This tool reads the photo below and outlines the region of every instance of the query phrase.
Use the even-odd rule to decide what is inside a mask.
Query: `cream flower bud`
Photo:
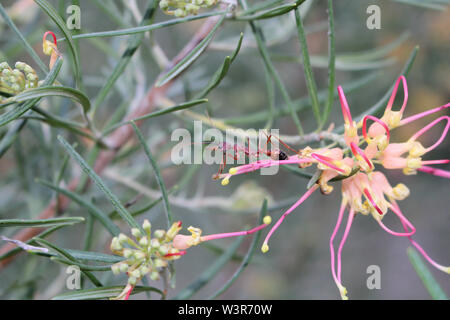
[[[161,230],[156,230],[154,233],[154,237],[158,239],[162,239],[165,235],[165,230],[163,230],[159,229]]]
[[[132,228],[131,231],[132,235],[137,239],[139,239],[143,236],[142,235],[141,231],[137,228]]]
[[[151,280],[156,281],[160,279],[160,275],[159,272],[155,271],[153,271],[150,275]]]

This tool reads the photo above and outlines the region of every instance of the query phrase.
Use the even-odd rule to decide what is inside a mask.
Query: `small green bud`
[[[154,233],[154,237],[158,239],[162,239],[165,235],[165,230],[163,230],[159,229],[161,230],[156,230]]]
[[[115,264],[116,265],[112,265],[111,267],[113,274],[118,275],[120,272],[120,268],[119,266]]]
[[[186,10],[184,10],[180,8],[178,10],[177,8],[174,12],[175,17],[180,17],[178,18],[185,17],[187,15],[185,11]]]
[[[139,268],[139,269],[142,276],[143,276],[150,272],[150,269],[146,266],[144,265]]]
[[[134,256],[137,260],[141,260],[145,259],[145,253],[144,253],[141,251],[136,251],[134,252]]]
[[[139,240],[139,244],[144,247],[148,246],[148,239],[147,237],[143,237]]]
[[[0,70],[3,71],[5,69],[9,69],[10,67],[8,63],[7,62],[3,62],[1,63],[0,64]]]
[[[128,280],[128,284],[133,285],[135,285],[137,283],[137,279],[134,277],[130,277]]]
[[[120,233],[118,237],[120,243],[123,244],[127,242],[129,238],[124,234],[122,233]]]
[[[142,225],[144,230],[148,233],[152,232],[151,231],[151,222],[150,224],[149,220],[145,219],[147,220],[144,220],[143,225]]]
[[[130,249],[127,248],[123,250],[123,256],[128,259],[129,258],[133,255],[133,251]]]
[[[168,254],[169,250],[168,246],[166,245],[161,245],[159,249],[160,254],[163,256],[167,254]]]
[[[160,279],[160,275],[157,271],[153,271],[150,276],[151,280],[156,281]]]
[[[136,269],[129,273],[131,277],[138,278],[142,277],[141,276],[141,274],[139,270],[140,269]]]
[[[125,263],[121,263],[119,266],[120,270],[120,272],[124,273],[127,272],[129,266]]]
[[[160,242],[156,239],[152,239],[151,242],[151,247],[156,249],[160,247]]]
[[[132,228],[131,231],[132,235],[137,239],[138,239],[142,237],[142,235],[141,231],[137,228]]]
[[[167,262],[161,259],[156,259],[154,263],[156,267],[161,268],[165,267],[167,266]]]

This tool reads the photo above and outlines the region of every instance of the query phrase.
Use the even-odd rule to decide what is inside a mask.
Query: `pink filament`
[[[382,211],[375,202],[372,197],[368,189],[366,187],[363,191],[368,200],[370,201],[372,205],[377,211],[380,215],[383,215],[383,213]]]
[[[371,161],[368,159],[363,150],[362,150],[353,142],[350,143],[350,144],[352,152],[355,156],[356,157],[358,153],[361,156],[369,166],[370,169],[373,169],[374,167]]]
[[[124,300],[128,300],[131,293],[134,288],[134,286],[131,286],[129,290],[128,290],[124,299]]]
[[[411,236],[408,236],[408,238],[410,242],[422,255],[429,263],[438,269],[442,270],[444,267],[433,260],[417,242],[413,240]],[[405,231],[407,231],[407,225],[402,220],[402,224]],[[396,204],[394,204],[395,208],[397,209],[400,214],[401,212],[399,206]]]
[[[447,103],[447,104],[418,114],[411,116],[402,120],[401,119],[400,125],[404,125],[414,121],[422,118],[426,116],[440,111],[446,108],[450,107],[450,103]]]
[[[367,119],[370,119],[380,124],[385,129],[387,137],[387,141],[389,142],[390,138],[390,131],[387,125],[381,120],[376,117],[369,115],[368,115],[364,117],[363,122],[362,130],[363,134],[365,140],[368,140],[367,133]]]
[[[318,185],[315,185],[309,189],[301,198],[284,213],[283,214],[276,223],[271,229],[267,235],[264,241],[264,243],[268,243],[269,240],[272,235],[280,225],[283,221],[287,215],[288,215],[295,209],[311,195],[318,187]]]
[[[395,236],[408,237],[412,236],[416,231],[415,227],[411,224],[407,218],[403,216],[403,215],[397,206],[392,206],[391,208],[394,213],[398,216],[406,232],[407,233],[401,233],[393,231],[385,226],[381,221],[382,220],[378,220],[378,222],[383,229],[387,232]],[[406,227],[408,227],[412,230],[409,233]]]
[[[450,160],[446,159],[443,159],[439,160],[430,160],[422,161],[420,162],[424,165],[439,164],[445,164],[450,163]]]
[[[411,140],[415,140],[434,126],[434,125],[443,120],[444,120],[448,121],[440,137],[437,141],[436,143],[426,149],[427,153],[428,152],[432,150],[438,146],[444,139],[447,134],[450,127],[450,117],[448,116],[443,116],[436,119],[424,127],[416,133],[411,137]]]
[[[393,91],[387,105],[386,110],[391,110],[393,104],[395,99],[400,81],[401,80],[403,84],[404,94],[404,98],[402,106],[400,110],[400,111],[402,114],[406,106],[408,98],[408,92],[407,83],[405,78],[402,74],[397,80],[394,87]]]
[[[258,170],[258,169],[270,167],[275,165],[292,164],[307,163],[312,161],[312,159],[308,158],[295,158],[297,159],[277,160],[273,160],[269,159],[266,161],[259,161],[238,167],[237,168],[237,172],[233,175],[239,174],[246,173]]]
[[[355,213],[353,209],[351,209],[349,213],[349,214],[346,227],[344,233],[343,237],[339,245],[337,259],[337,267],[338,279],[341,284],[341,253],[344,245],[349,233],[353,220]]]
[[[57,39],[55,35],[52,31],[46,31],[43,36],[43,39],[44,41],[49,34],[51,35],[53,39],[53,43],[54,43],[56,47],[57,43]]]
[[[262,225],[256,227],[252,229],[244,231],[226,233],[222,233],[204,236],[201,237],[201,241],[207,241],[212,240],[239,236],[248,235],[258,231],[266,227],[267,226],[266,224],[262,224]]]
[[[186,254],[186,251],[182,250],[184,251],[180,251],[175,253],[168,253],[165,255],[163,256],[165,257],[180,256],[182,256]]]
[[[352,122],[352,117],[350,111],[345,95],[341,86],[338,86],[338,92],[340,100],[344,121],[350,123],[352,126],[353,120]]]
[[[416,169],[419,171],[420,171],[437,176],[446,178],[450,178],[450,171],[443,170],[426,166],[421,166],[423,167]]]
[[[331,267],[332,275],[336,284],[340,284],[340,280],[337,279],[335,268],[335,255],[333,243],[334,239],[341,224],[346,205],[344,204],[346,203],[342,203],[339,212],[337,222],[334,229],[329,241],[331,260]]]
[[[333,169],[342,173],[346,173],[344,172],[346,171],[338,167],[332,163],[333,159],[329,157],[321,155],[316,153],[312,153],[311,156],[313,158],[323,164]]]

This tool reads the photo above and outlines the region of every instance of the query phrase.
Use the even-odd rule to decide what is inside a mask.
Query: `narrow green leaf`
[[[69,49],[72,55],[74,64],[74,70],[77,86],[80,84],[81,80],[80,66],[79,59],[75,44],[72,38],[71,32],[68,29],[64,20],[60,16],[50,3],[46,0],[34,0],[36,4],[40,6],[43,11],[53,20],[63,34],[68,43]]]
[[[193,282],[184,289],[177,294],[173,299],[178,300],[186,300],[190,298],[198,291],[206,285],[224,266],[234,255],[244,239],[244,237],[240,237],[234,241],[232,245],[218,258]]]
[[[77,162],[85,173],[93,180],[96,185],[107,197],[111,202],[121,217],[128,223],[131,228],[137,228],[142,229],[130,214],[125,208],[119,200],[111,191],[96,173],[65,139],[61,136],[58,136],[58,139],[73,159],[77,161]]]
[[[144,138],[141,132],[133,120],[131,123],[140,143],[143,148],[148,159],[154,171],[157,182],[161,191],[163,198],[164,202],[163,200],[166,215],[168,227],[172,226],[173,220],[169,202],[168,197],[167,191],[158,166],[149,148],[146,143]]]
[[[61,188],[55,185],[50,182],[43,180],[37,179],[37,182],[53,190],[66,196],[77,203],[84,208],[102,224],[113,236],[117,236],[120,232],[120,230],[116,224],[104,213],[97,207],[91,203],[85,200],[77,194],[69,190]]]
[[[174,25],[185,22],[207,18],[213,16],[223,15],[227,11],[216,11],[208,13],[190,16],[182,18],[174,19],[150,25],[130,28],[111,31],[96,32],[74,35],[72,39],[94,38],[97,37],[109,37],[122,36],[139,33],[150,31]],[[65,40],[63,39],[58,39],[58,41]]]
[[[449,300],[445,293],[437,282],[424,262],[416,250],[411,247],[407,248],[407,253],[411,263],[430,295],[434,300]]]
[[[52,227],[38,234],[35,238],[43,238],[46,236],[51,234],[59,229],[69,225],[58,225],[60,226]],[[17,247],[1,255],[0,256],[0,261],[1,261],[15,255],[16,254],[22,251],[22,248],[18,247]],[[24,242],[24,243],[28,245],[32,243],[34,243],[34,238],[33,238],[29,240]]]
[[[220,84],[220,83],[226,75],[232,63],[236,57],[241,47],[242,42],[244,34],[242,33],[241,33],[239,38],[238,43],[235,49],[232,53],[231,56],[227,56],[221,67],[216,71],[206,86],[196,97],[199,98],[203,98],[207,96],[210,91],[211,91]]]
[[[0,127],[18,118],[40,101],[40,97],[20,104],[16,106],[9,111],[1,115],[0,116]],[[62,64],[62,60],[59,56],[57,60],[47,76],[44,81],[44,86],[51,85],[55,81],[58,74],[61,68]]]
[[[81,290],[71,291],[66,293],[60,294],[52,298],[52,300],[90,300],[107,299],[116,297],[123,291],[124,287],[122,286],[108,286],[110,287],[105,287],[94,289]],[[142,292],[146,292],[150,291],[159,293],[162,297],[165,294],[160,290],[156,288],[152,287],[136,286],[131,293],[132,295],[137,294]]]
[[[61,218],[43,219],[36,220],[14,219],[6,219],[0,220],[0,227],[40,227],[50,227],[64,225],[71,225],[85,221],[84,217],[69,217],[65,218]]]
[[[250,262],[253,256],[256,247],[261,235],[262,230],[259,230],[254,236],[246,255],[243,260],[239,267],[228,281],[224,284],[222,288],[215,292],[209,299],[214,299],[222,294],[234,283]],[[264,199],[262,207],[260,211],[259,220],[259,224],[262,224],[264,216],[266,216],[267,212],[267,199]]]
[[[176,77],[193,63],[206,49],[213,38],[216,32],[220,26],[223,22],[226,16],[225,12],[220,18],[216,24],[204,39],[193,49],[179,62],[173,67],[168,71],[160,77],[156,84],[157,88],[165,84]]]
[[[26,126],[27,120],[25,119],[21,119],[9,127],[7,132],[1,140],[0,143],[0,158],[6,153],[12,144],[13,144],[21,130]]]
[[[39,238],[35,238],[34,241],[41,245],[42,245],[56,252],[56,253],[69,260],[72,261],[76,262],[76,258],[72,256],[69,252],[64,249],[60,248],[44,239]],[[91,272],[82,270],[82,272],[94,285],[98,287],[102,287],[102,284]]]
[[[311,101],[311,104],[318,126],[320,126],[321,122],[320,108],[318,99],[317,88],[312,69],[308,49],[307,42],[302,20],[298,8],[295,11],[296,24],[297,24],[298,37],[300,42],[303,60],[303,64],[306,81],[307,87]]]
[[[65,97],[75,101],[81,105],[85,114],[90,110],[90,102],[88,98],[85,94],[78,90],[70,87],[56,86],[42,86],[37,88],[27,90],[11,98],[12,102],[17,102],[19,103],[38,98],[42,98],[52,96],[56,96]]]
[[[247,20],[252,21],[256,20],[267,19],[279,16],[287,13],[295,9],[305,1],[306,0],[298,0],[296,1],[291,3],[285,4],[272,8],[267,9],[265,10],[259,11],[253,14],[244,14],[236,16],[235,20]]]
[[[111,271],[111,266],[113,265],[108,265],[100,266],[83,264],[76,261],[72,261],[68,259],[55,256],[50,258],[50,260],[55,261],[61,263],[65,265],[75,265],[81,268],[80,269],[80,270],[91,271]]]
[[[328,63],[328,96],[324,110],[322,121],[320,127],[319,125],[319,130],[323,128],[327,121],[331,112],[334,101],[335,92],[335,74],[336,68],[335,64],[336,60],[335,43],[334,20],[333,4],[333,0],[328,0]]]

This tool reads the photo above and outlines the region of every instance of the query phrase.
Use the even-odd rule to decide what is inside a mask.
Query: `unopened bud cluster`
[[[168,266],[168,261],[177,259],[184,253],[173,247],[172,242],[174,238],[181,229],[181,222],[175,222],[168,231],[162,230],[156,230],[151,235],[151,225],[149,221],[145,219],[143,226],[144,234],[138,227],[131,230],[134,240],[122,233],[117,237],[113,237],[110,248],[112,252],[125,258],[126,259],[113,265],[111,268],[114,274],[118,274],[122,272],[127,274],[129,278],[128,283],[133,286],[144,276],[148,274],[152,280],[159,280],[161,269]]]
[[[196,15],[201,8],[208,8],[214,6],[217,2],[217,0],[161,0],[159,4],[161,9],[167,14],[173,15],[177,17],[184,17],[190,15]]]
[[[27,89],[34,88],[39,85],[39,80],[37,75],[34,69],[27,64],[23,62],[16,62],[14,69],[10,67],[7,62],[2,62],[0,65],[0,92],[10,95],[15,95]]]

